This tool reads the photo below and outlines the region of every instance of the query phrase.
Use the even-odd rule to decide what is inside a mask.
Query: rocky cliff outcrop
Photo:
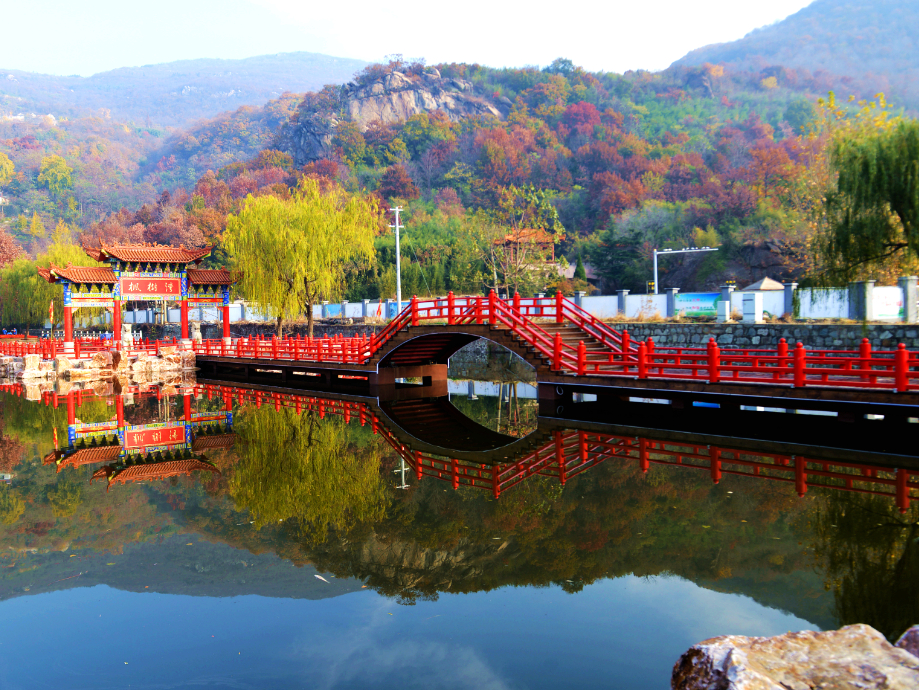
[[[396,71],[391,71],[375,79],[364,79],[341,86],[339,92],[340,111],[336,112],[329,110],[315,112],[302,108],[297,119],[280,130],[276,147],[293,155],[295,164],[299,166],[328,156],[342,117],[355,123],[364,132],[374,121],[389,124],[403,121],[418,113],[441,111],[453,122],[472,117],[503,117],[511,105],[507,98],[495,103],[475,94],[473,83],[462,79],[443,78],[437,69],[428,68],[420,74],[406,74]]]
[[[443,548],[426,547],[412,540],[384,538],[376,534],[371,534],[361,541],[351,542],[330,540],[310,554],[310,560],[320,570],[332,572],[338,577],[356,577],[381,593],[406,598],[418,593],[430,595],[437,592],[450,591],[474,591],[485,586],[483,578],[494,587],[496,581],[487,574],[506,572],[506,565],[520,554],[514,542],[494,540],[484,544],[462,539],[454,545]]]

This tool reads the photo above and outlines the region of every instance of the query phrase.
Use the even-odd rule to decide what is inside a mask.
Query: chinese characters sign
[[[148,299],[167,298],[180,299],[182,294],[182,280],[178,278],[125,277],[120,278],[121,295],[122,299]]]
[[[675,296],[674,309],[677,314],[681,313],[685,316],[716,316],[717,312],[717,303],[721,297],[721,293],[677,293]]]
[[[185,424],[171,426],[135,427],[125,430],[125,449],[144,449],[152,447],[182,444],[186,442]]]

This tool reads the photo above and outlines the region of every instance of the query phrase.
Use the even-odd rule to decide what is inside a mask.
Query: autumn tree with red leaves
[[[0,269],[24,255],[23,250],[11,235],[7,232],[5,228],[0,227]]]

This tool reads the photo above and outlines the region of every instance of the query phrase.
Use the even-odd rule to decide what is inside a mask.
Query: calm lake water
[[[902,513],[893,499],[893,468],[870,477],[850,467],[851,478],[823,475],[811,464],[803,498],[793,472],[773,456],[632,436],[541,418],[530,388],[479,383],[471,397],[467,382],[451,382],[449,399],[388,402],[318,393],[284,394],[185,381],[114,395],[108,390],[0,393],[0,523],[0,690],[24,688],[666,688],[677,657],[696,641],[723,634],[768,635],[865,621],[893,638],[919,619],[919,500]]]

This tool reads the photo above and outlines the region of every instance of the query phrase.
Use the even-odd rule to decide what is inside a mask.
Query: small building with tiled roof
[[[494,244],[503,246],[510,252],[516,256],[521,252],[530,251],[545,252],[546,262],[554,262],[555,237],[546,231],[538,228],[522,228],[506,234],[503,238],[494,239]]]
[[[121,331],[121,303],[126,300],[162,300],[179,303],[181,308],[181,328],[183,343],[188,344],[189,307],[206,304],[222,305],[223,336],[229,339],[229,289],[238,279],[227,269],[203,269],[198,267],[212,250],[212,246],[192,248],[153,244],[109,245],[101,241],[98,247],[82,247],[90,259],[108,265],[87,267],[68,265],[64,267],[50,266],[37,268],[38,275],[50,283],[60,283],[63,287],[65,350],[73,343],[73,311],[81,307],[103,307],[113,311],[113,329],[118,339]]]
[[[768,277],[765,277],[758,281],[741,289],[740,292],[755,291],[764,291],[783,290],[785,289],[783,284]]]

